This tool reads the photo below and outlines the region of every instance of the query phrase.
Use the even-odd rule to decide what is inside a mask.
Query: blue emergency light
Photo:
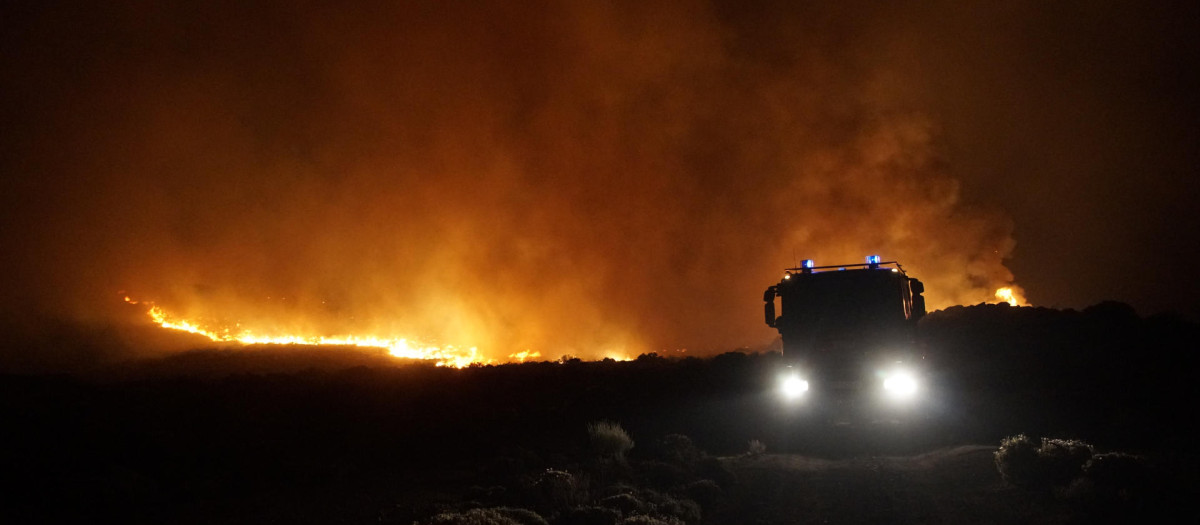
[[[804,259],[801,264],[802,268],[812,269],[815,265],[815,261],[812,259]]]
[[[871,255],[866,257],[867,264],[875,265],[880,264],[882,258],[878,255]]]

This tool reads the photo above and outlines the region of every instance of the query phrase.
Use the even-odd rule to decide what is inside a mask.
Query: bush
[[[756,439],[749,442],[747,456],[758,456],[764,454],[766,451],[766,445],[761,441]]]
[[[1094,522],[1171,522],[1174,517],[1168,508],[1161,505],[1162,501],[1152,502],[1163,494],[1160,490],[1162,486],[1152,477],[1149,469],[1142,457],[1123,453],[1095,454],[1083,467],[1083,476],[1077,478],[1063,491],[1063,495],[1081,511],[1084,518]],[[1155,512],[1162,513],[1155,517]]]
[[[1023,434],[1003,438],[1000,447],[994,454],[994,460],[1003,480],[1008,483],[1018,486],[1029,486],[1039,477],[1038,468],[1038,447],[1032,439]]]
[[[1002,439],[1000,448],[994,454],[995,463],[1003,479],[1010,484],[1027,488],[1043,488],[1066,485],[1081,474],[1083,465],[1091,458],[1094,450],[1092,446],[1081,441],[1043,438],[1039,445],[1023,434]]]
[[[521,525],[548,525],[548,523],[537,513],[527,509],[519,508],[511,508],[501,507],[494,510],[502,515],[517,522]]]
[[[530,510],[521,508],[513,508],[502,507],[494,509],[500,514],[516,522],[521,525],[549,525],[539,514]]]
[[[662,497],[655,505],[656,514],[675,517],[685,522],[698,522],[701,518],[701,507],[695,502],[688,499],[678,499],[667,497]]]
[[[538,495],[544,506],[553,509],[562,509],[573,505],[583,499],[580,486],[575,477],[570,472],[548,469],[542,473],[534,484]]]
[[[626,515],[643,512],[647,511],[647,506],[633,494],[626,493],[624,494],[618,494],[603,498],[597,502],[598,506],[619,511],[622,515]]]
[[[646,461],[638,464],[638,469],[647,484],[652,487],[663,489],[669,489],[685,484],[695,478],[690,473],[682,467],[675,464],[661,461]]]
[[[499,507],[484,509],[473,509],[462,512],[443,513],[434,517],[429,521],[429,525],[549,525],[540,515],[526,509]]]
[[[618,525],[684,525],[684,523],[676,518],[644,515],[637,515],[628,517],[620,521]]]
[[[1092,456],[1094,449],[1091,445],[1077,440],[1047,439],[1043,437],[1041,446],[1038,450],[1038,456],[1045,482],[1052,485],[1064,485],[1080,475],[1084,465]]]
[[[616,483],[609,485],[598,491],[597,496],[601,498],[623,494],[632,494],[637,491],[637,487],[627,483]]]
[[[617,510],[609,508],[593,506],[585,506],[572,509],[558,522],[564,525],[615,525],[621,517],[621,512]]]
[[[660,459],[691,469],[701,460],[706,457],[705,452],[698,447],[694,443],[688,436],[681,434],[669,434],[660,439],[656,450]]]
[[[491,509],[473,509],[465,512],[461,512],[443,513],[433,517],[428,523],[430,525],[520,525],[515,521],[503,516]]]
[[[700,478],[710,479],[714,481],[723,488],[729,488],[737,483],[737,475],[731,470],[720,460],[714,457],[708,457],[701,461],[697,468],[696,472]]]
[[[684,487],[684,494],[692,500],[697,502],[703,507],[707,508],[718,502],[723,495],[723,491],[719,485],[714,481],[709,479],[703,479],[691,483]]]
[[[609,421],[599,421],[587,424],[590,443],[593,451],[602,456],[610,456],[620,460],[624,460],[624,454],[634,447],[634,442],[623,428],[617,423]]]
[[[1151,481],[1151,475],[1144,459],[1140,456],[1123,453],[1106,453],[1093,455],[1084,465],[1082,469],[1085,476],[1095,484],[1095,489],[1104,496],[1124,500],[1135,499],[1137,490],[1144,490]]]
[[[701,506],[694,501],[684,498],[678,498],[670,494],[646,489],[630,493],[622,493],[606,497],[597,502],[598,506],[619,512],[623,516],[630,517],[640,515],[653,515],[665,521],[675,517],[684,522],[699,522],[701,517]]]

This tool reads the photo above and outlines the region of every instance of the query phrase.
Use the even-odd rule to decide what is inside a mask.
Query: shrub
[[[720,460],[714,457],[707,457],[699,463],[696,472],[700,478],[710,479],[714,481],[723,488],[728,488],[737,483],[737,475],[731,470]]]
[[[657,447],[660,459],[691,469],[701,460],[707,456],[688,436],[681,434],[669,434],[660,439]]]
[[[766,445],[761,441],[756,439],[749,442],[747,456],[758,456],[764,454],[766,451]]]
[[[694,479],[690,473],[682,467],[675,464],[661,461],[646,461],[638,464],[638,469],[648,485],[657,488],[668,489],[682,485]]]
[[[638,490],[635,486],[625,483],[615,483],[605,487],[599,491],[597,495],[602,498],[605,497],[622,494],[633,494]]]
[[[618,494],[601,499],[597,504],[603,507],[615,510],[627,517],[639,515],[652,515],[664,520],[676,518],[685,522],[699,522],[701,517],[701,506],[694,501],[684,498],[678,498],[670,494],[647,489],[642,489],[632,493]]]
[[[645,504],[633,494],[625,493],[603,498],[597,502],[598,506],[611,509],[618,511],[623,515],[627,515],[635,513],[643,512],[648,509]]]
[[[617,525],[684,525],[684,522],[672,517],[668,517],[641,515],[634,515],[626,518],[620,521]]]
[[[540,515],[526,509],[499,507],[498,508],[472,509],[462,512],[442,513],[432,518],[427,524],[431,525],[549,525]]]
[[[1000,447],[994,454],[994,461],[1004,481],[1017,486],[1030,486],[1038,477],[1038,447],[1032,439],[1023,434],[1003,438]]]
[[[1010,484],[1027,488],[1043,488],[1066,485],[1081,474],[1083,465],[1091,458],[1094,451],[1092,446],[1081,441],[1043,438],[1039,445],[1023,434],[1002,439],[1000,447],[994,455],[995,463],[1003,479]]]
[[[685,522],[698,522],[701,518],[701,507],[695,502],[688,499],[678,499],[667,497],[663,497],[655,506],[656,514],[675,517]]]
[[[587,427],[590,443],[593,451],[602,456],[610,456],[620,460],[624,460],[624,454],[634,447],[634,442],[623,428],[617,423],[609,421],[599,421],[597,422],[589,423]]]
[[[1038,459],[1041,465],[1040,469],[1045,479],[1045,483],[1053,485],[1065,485],[1082,473],[1082,467],[1091,458],[1094,451],[1092,446],[1081,441],[1075,440],[1049,439],[1043,438],[1038,453]]]
[[[465,512],[459,512],[443,513],[433,517],[428,523],[430,525],[520,525],[515,521],[503,516],[491,509],[473,509]]]
[[[511,519],[521,525],[548,525],[545,519],[535,512],[524,508],[513,508],[502,507],[494,509],[499,513],[507,518]]]
[[[1104,496],[1125,500],[1133,499],[1137,496],[1136,491],[1145,488],[1151,480],[1150,473],[1145,461],[1141,456],[1123,453],[1105,453],[1092,456],[1083,466],[1082,470],[1085,476],[1094,483],[1096,490]]]
[[[1083,476],[1077,478],[1063,491],[1063,495],[1081,511],[1083,519],[1095,522],[1119,522],[1134,523],[1171,522],[1174,517],[1167,506],[1150,503],[1162,495],[1161,486],[1151,477],[1151,473],[1142,457],[1123,453],[1095,454],[1083,467]]]
[[[574,508],[564,515],[562,519],[558,522],[564,525],[615,525],[621,517],[621,512],[617,510],[609,508],[593,506],[583,506]]]
[[[568,507],[582,499],[579,483],[570,472],[548,469],[542,473],[534,484],[538,494],[545,506],[554,509],[560,509]]]
[[[707,479],[703,479],[691,483],[684,487],[683,493],[692,500],[707,508],[719,501],[723,494],[721,487],[715,481]]]

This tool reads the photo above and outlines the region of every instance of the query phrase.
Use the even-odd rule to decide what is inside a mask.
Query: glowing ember
[[[1010,287],[1003,287],[996,290],[995,295],[997,301],[1007,303],[1013,306],[1028,306],[1022,292],[1019,287],[1012,286]]]
[[[197,322],[176,318],[157,305],[152,305],[147,314],[155,323],[164,328],[200,335],[217,342],[228,342],[248,345],[257,344],[282,344],[368,347],[386,349],[392,357],[436,361],[436,365],[461,368],[474,364],[493,364],[496,360],[485,358],[476,347],[462,348],[450,345],[436,346],[412,342],[408,338],[352,335],[327,337],[284,334],[260,334],[244,329],[233,331],[229,329],[213,330],[207,329]],[[540,357],[540,353],[526,350],[508,357],[518,363],[530,358]],[[126,296],[125,301],[131,304],[139,304]]]

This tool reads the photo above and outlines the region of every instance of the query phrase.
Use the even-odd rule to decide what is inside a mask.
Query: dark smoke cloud
[[[1039,10],[950,10],[691,2],[629,3],[398,2],[356,6],[303,2],[149,3],[12,7],[4,38],[4,241],[10,312],[47,311],[92,322],[126,314],[117,291],[153,300],[180,313],[242,321],[262,330],[333,332],[380,331],[480,347],[495,357],[529,347],[551,357],[683,348],[709,352],[769,342],[774,334],[761,323],[758,297],[797,256],[838,264],[878,252],[928,282],[931,306],[981,302],[1014,277],[1004,265],[1014,250],[1014,224],[990,190],[1008,186],[975,173],[1029,183],[1028,163],[997,167],[990,122],[963,127],[963,117],[992,111],[991,94],[966,91],[1004,67],[1003,81],[1019,92],[1056,66],[1025,65],[1032,47],[1046,35],[986,27],[987,17],[1046,26]],[[984,63],[958,43],[982,39],[1005,49],[984,48]]]

